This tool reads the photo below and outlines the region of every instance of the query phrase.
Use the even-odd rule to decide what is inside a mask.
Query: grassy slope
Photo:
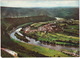
[[[77,44],[79,43],[79,37],[69,36],[62,34],[55,33],[55,34],[48,33],[40,32],[36,32],[32,33],[26,35],[29,36],[33,38],[35,38],[36,35],[36,39],[40,41],[43,41],[52,43],[56,42],[54,43],[58,44],[71,45],[73,46],[77,45],[78,46]]]
[[[45,24],[47,24],[47,23],[54,23],[54,22],[57,22],[57,24],[56,25],[58,25],[64,28],[63,30],[64,30],[64,32],[59,32],[59,33],[66,34],[66,35],[77,36],[78,37],[79,36],[79,22],[76,22],[76,20],[75,19],[73,23],[70,23],[68,21],[70,21],[69,19],[68,21],[64,21],[68,23],[61,23],[57,21],[47,21],[47,22],[39,22],[39,23],[34,23],[30,25],[33,27],[34,30],[36,26],[36,30],[37,28]],[[71,25],[74,24],[74,25]],[[78,20],[77,20],[78,21]],[[76,22],[76,23],[75,22]],[[65,26],[66,25],[66,26]]]
[[[27,17],[23,18],[25,17],[19,18],[9,18],[1,19],[1,23],[3,27],[5,24],[5,28],[7,31],[11,31],[14,27],[15,28],[20,25],[22,26],[23,23],[25,26],[26,23],[30,23],[29,24],[33,22],[38,22],[51,21],[56,19],[54,18],[53,18],[46,16],[33,16],[31,17]]]
[[[57,34],[44,33],[44,32],[34,32],[34,33],[27,34],[29,36],[34,38],[37,38],[37,40],[40,40],[40,41],[48,41],[48,42],[54,42],[54,41],[59,40],[59,41],[65,41],[65,42],[56,42],[56,44],[73,45],[74,46],[76,45],[78,46],[78,44],[76,44],[77,43],[79,42],[79,37],[75,37],[76,36],[76,33],[78,35],[78,29],[79,29],[78,22],[77,23],[75,23],[75,25],[72,25],[74,22],[71,24],[72,23],[68,24],[69,22],[66,23],[60,23],[58,22],[58,25],[62,26],[63,25],[64,26],[66,24],[67,26],[66,28],[64,28],[64,31],[68,31],[68,33],[65,32],[63,32],[62,33],[60,32],[60,34],[57,33]],[[34,23],[30,25],[33,26],[34,28],[37,27],[38,28],[38,27],[48,23],[52,23],[55,22],[55,21],[39,22],[39,23]],[[71,31],[71,33],[74,33],[75,34],[75,36],[71,36],[69,35]],[[73,30],[72,28],[74,28]],[[70,21],[70,20],[67,20]],[[65,43],[68,42],[68,43]],[[66,34],[64,35],[64,34]],[[76,20],[75,21],[76,21]],[[78,20],[77,20],[78,21]],[[56,21],[57,22],[57,21]],[[71,44],[72,43],[72,44]],[[75,43],[75,44],[74,44]]]
[[[13,51],[17,52],[19,57],[35,57],[38,56],[36,57],[45,56],[43,55],[42,55],[33,51],[30,50],[25,48],[22,46],[18,44],[14,41],[6,34],[7,35],[2,36],[1,45],[2,43],[1,47],[13,50]],[[3,53],[2,53],[3,54],[0,56],[4,57],[8,55]]]
[[[15,42],[13,41],[12,41],[7,32],[8,32],[10,27],[9,28],[10,23],[6,22],[7,21],[2,21],[1,24],[2,24],[1,29],[1,35],[2,33],[1,38],[1,47],[10,49],[18,53],[18,54],[21,58],[22,56],[25,57],[34,57],[39,56],[37,57],[43,56],[45,56],[38,53],[25,49],[23,46],[21,46]],[[4,55],[4,53],[2,53],[2,57],[7,56],[7,54]],[[7,25],[6,26],[6,24],[7,24]],[[11,25],[12,25],[13,24],[11,24]],[[21,26],[22,26],[22,25],[21,24]],[[6,28],[7,28],[7,29],[6,30]],[[11,29],[10,28],[10,30],[11,30]]]
[[[34,51],[38,53],[42,54],[46,56],[55,57],[61,56],[62,57],[67,57],[69,56],[61,52],[47,48],[43,47],[30,44],[24,43],[17,41],[14,40],[15,42],[22,46],[26,49],[30,49],[28,50]]]

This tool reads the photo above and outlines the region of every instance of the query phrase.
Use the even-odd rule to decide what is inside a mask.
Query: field
[[[79,38],[78,37],[70,36],[65,35],[56,33],[56,34],[47,33],[41,32],[36,32],[38,33],[34,32],[36,33],[31,33],[26,36],[29,36],[33,38],[37,38],[36,40],[42,41],[46,43],[48,42],[52,44],[58,44],[63,45],[74,46],[78,46],[79,42],[78,43]],[[35,37],[35,36],[36,36],[37,37]]]
[[[62,56],[68,57],[70,55],[67,55],[61,52],[47,48],[34,45],[30,44],[25,43],[27,44],[23,43],[17,41],[18,44],[22,46],[26,49],[31,50],[29,51],[34,51],[36,53],[42,54],[42,55],[50,57],[64,57]]]
[[[42,41],[46,43],[50,42],[49,43],[52,43],[53,44],[67,45],[67,46],[79,46],[78,44],[79,44],[79,37],[78,36],[80,36],[78,35],[79,33],[78,32],[80,31],[78,29],[79,29],[79,25],[78,25],[78,22],[74,24],[74,21],[72,21],[73,23],[71,23],[69,21],[71,21],[71,20],[68,20],[67,22],[65,21],[65,22],[59,22],[59,21],[56,21],[54,20],[54,21],[39,22],[39,23],[34,23],[30,25],[32,27],[32,29],[35,29],[36,26],[36,29],[39,28],[39,27],[47,24],[56,22],[56,27],[57,25],[61,27],[63,27],[63,31],[62,31],[55,33],[53,31],[51,33],[48,33],[48,32],[45,33],[45,32],[40,32],[39,30],[38,32],[31,32],[31,33],[26,33],[27,36],[31,37],[31,38],[33,38],[42,42]],[[23,31],[19,31],[24,34],[24,32]],[[57,23],[59,23],[57,24]],[[76,21],[76,20],[75,21]],[[69,24],[70,23],[70,24]],[[74,25],[73,24],[74,24]]]

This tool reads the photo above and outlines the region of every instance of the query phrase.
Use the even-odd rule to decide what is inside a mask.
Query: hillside
[[[57,7],[59,8],[19,8],[5,7],[1,7],[1,10],[2,14],[1,12],[2,18],[8,18],[9,16],[9,18],[22,17],[29,17],[27,16],[31,17],[29,16],[35,16],[46,15],[50,17],[62,17],[68,19],[72,18],[78,20],[79,18],[79,14],[78,16],[79,12],[79,8],[67,8],[69,7],[65,8],[66,7],[61,8]]]

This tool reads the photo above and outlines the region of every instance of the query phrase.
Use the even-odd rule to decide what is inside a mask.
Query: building
[[[31,29],[31,27],[30,26],[25,28],[25,31],[24,32],[26,33],[39,31],[48,32],[58,32],[62,31],[62,28],[58,26],[54,23],[48,23],[48,24],[38,27],[38,29]]]
[[[55,24],[54,23],[51,23],[47,24],[38,28],[38,31],[42,31],[51,32],[58,32],[62,31],[62,28],[61,28]]]

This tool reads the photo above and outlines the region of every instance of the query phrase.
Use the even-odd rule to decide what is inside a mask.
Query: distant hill
[[[46,15],[50,17],[60,17],[68,19],[72,18],[78,20],[79,18],[79,8],[67,8],[69,7],[65,8],[66,7],[60,8],[61,7],[57,8],[19,8],[5,7],[1,7],[1,17],[4,18],[13,18],[17,17],[15,18],[20,17],[26,17],[35,16]]]

